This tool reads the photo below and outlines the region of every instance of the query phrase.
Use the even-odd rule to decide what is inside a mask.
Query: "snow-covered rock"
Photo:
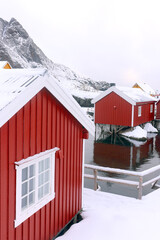
[[[147,138],[147,131],[143,129],[139,126],[135,126],[133,130],[131,130],[121,133],[121,135],[129,138],[142,140],[146,140]]]
[[[132,139],[128,137],[123,136],[123,138],[127,139],[128,143],[129,142],[136,147],[139,147],[145,144],[147,140],[145,142],[144,140],[142,141],[134,139]],[[148,140],[148,136],[147,134],[147,138]]]
[[[145,130],[150,133],[158,133],[158,130],[154,127],[153,126],[151,123],[146,123],[144,127],[144,131]]]
[[[89,78],[81,76],[73,71],[69,68],[61,64],[57,64],[53,62],[49,59],[47,57],[41,50],[34,42],[26,31],[22,26],[17,20],[13,18],[8,22],[0,18],[0,61],[8,61],[13,68],[32,68],[43,67],[48,69],[55,79],[60,82],[61,86],[68,90],[74,96],[76,96],[82,99],[91,99],[98,95],[102,90],[106,90],[110,85],[110,84],[104,81],[95,81]]]

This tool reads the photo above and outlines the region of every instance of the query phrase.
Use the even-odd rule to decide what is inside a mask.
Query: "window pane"
[[[28,192],[28,182],[26,182],[22,184],[22,194],[21,195],[23,196],[27,194]]]
[[[45,177],[44,182],[48,182],[49,180],[50,175],[50,171],[49,170],[45,172]]]
[[[41,199],[43,196],[43,186],[39,188],[38,191],[38,199]]]
[[[49,183],[48,183],[44,185],[44,195],[47,195],[49,192]]]
[[[49,169],[50,165],[50,159],[48,158],[46,159],[45,160],[45,170],[48,169]]]
[[[27,206],[27,196],[23,198],[21,202],[21,206],[22,210],[26,208]]]
[[[41,173],[38,177],[38,186],[39,186],[43,185],[44,181],[44,173]]]
[[[29,176],[30,178],[34,176],[35,176],[35,165],[31,165],[29,168]]]
[[[139,106],[138,109],[138,116],[141,116],[141,106]]]
[[[35,188],[35,178],[34,178],[30,180],[29,183],[29,192],[33,191]]]
[[[43,160],[39,162],[39,168],[38,172],[41,173],[43,170],[44,172],[44,160]]]
[[[29,194],[29,205],[33,204],[35,201],[35,192],[31,192],[33,193]]]
[[[28,179],[28,167],[27,167],[23,169],[22,170],[22,181],[24,181]]]

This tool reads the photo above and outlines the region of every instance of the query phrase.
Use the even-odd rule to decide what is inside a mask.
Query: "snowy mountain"
[[[47,68],[50,72],[60,83],[63,87],[67,88],[76,99],[81,105],[85,105],[85,103],[90,106],[90,99],[94,98],[100,91],[105,90],[111,85],[103,81],[93,81],[92,79],[80,76],[73,71],[69,68],[63,65],[54,63],[49,59],[46,56],[30,37],[26,31],[22,26],[17,20],[13,18],[8,22],[0,18],[0,61],[8,61],[13,68],[32,68],[43,67]]]

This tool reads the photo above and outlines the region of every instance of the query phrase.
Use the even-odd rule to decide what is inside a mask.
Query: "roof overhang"
[[[132,99],[130,98],[125,94],[121,91],[115,87],[110,87],[110,88],[103,92],[91,101],[93,102],[91,103],[97,103],[99,101],[103,98],[110,94],[112,92],[116,93],[118,95],[124,99],[125,100],[132,105],[136,105],[136,102]]]
[[[43,76],[39,76],[26,87],[24,91],[20,92],[16,98],[14,99],[6,106],[0,111],[0,127],[1,127],[13,116],[29,101],[40,91],[44,88],[45,88],[63,105],[77,120],[83,127],[93,135],[94,135],[95,129],[94,124],[85,113],[78,103],[74,100],[74,98],[63,89],[58,83],[56,79],[47,73]]]

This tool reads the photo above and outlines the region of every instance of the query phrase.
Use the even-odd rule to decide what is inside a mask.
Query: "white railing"
[[[142,199],[143,190],[143,186],[144,187],[150,184],[154,184],[152,185],[155,186],[157,182],[160,178],[160,175],[151,179],[145,182],[142,181],[144,181],[144,177],[150,174],[154,173],[159,170],[160,170],[160,165],[153,167],[147,170],[145,170],[141,172],[136,172],[128,170],[124,170],[120,169],[105,167],[97,166],[88,164],[84,164],[85,169],[89,169],[93,170],[93,175],[89,174],[84,174],[84,177],[90,179],[94,179],[94,190],[97,190],[98,185],[98,181],[102,181],[114,183],[125,184],[123,185],[133,186],[137,187],[138,191],[138,199]],[[104,172],[118,174],[132,176],[137,177],[138,179],[137,181],[129,180],[117,179],[119,178],[106,177],[98,176],[98,172]]]

